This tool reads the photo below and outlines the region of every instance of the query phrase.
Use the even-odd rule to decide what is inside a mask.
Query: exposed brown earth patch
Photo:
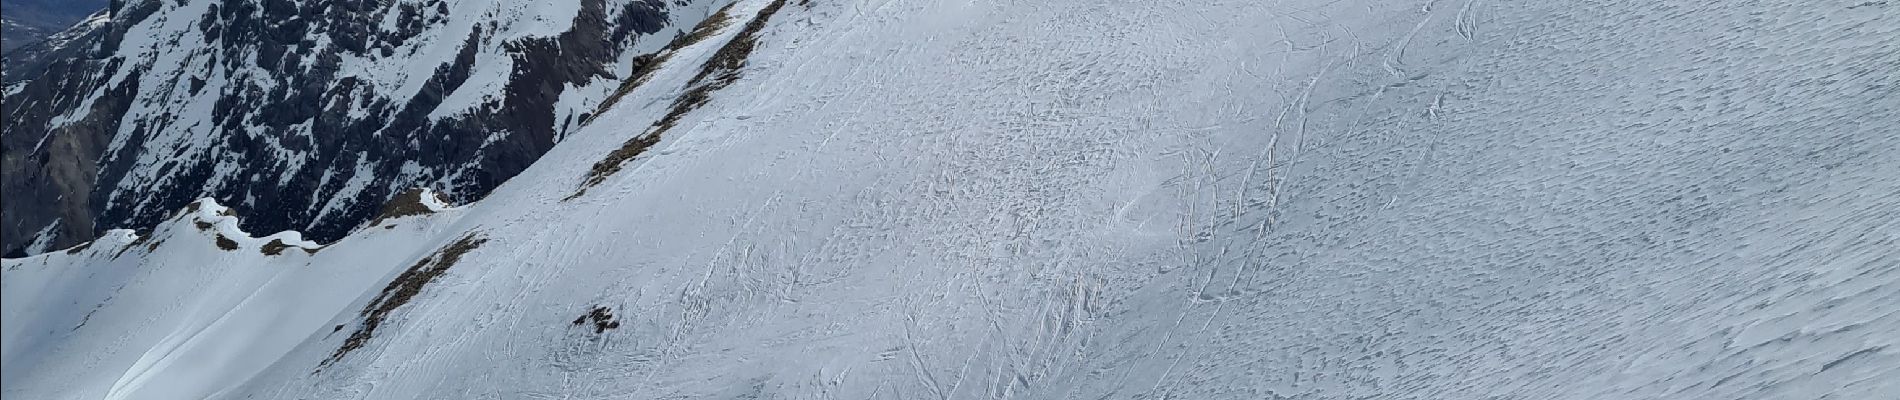
[[[757,36],[769,20],[784,4],[785,0],[775,0],[760,10],[743,28],[739,33],[718,50],[703,64],[699,73],[688,82],[686,91],[675,100],[668,114],[642,134],[635,135],[604,159],[594,164],[576,192],[563,199],[570,200],[582,196],[590,188],[602,182],[608,177],[622,169],[625,163],[643,153],[652,146],[687,113],[700,107],[710,100],[712,93],[728,86],[739,78],[740,69],[757,45]]]
[[[665,64],[677,50],[700,42],[727,26],[730,21],[729,9],[733,6],[729,4],[704,20],[690,31],[677,37],[659,51],[633,58],[632,74],[617,87],[615,92],[605,99],[600,106],[583,121],[583,125],[590,125],[593,120],[616,104],[625,96],[642,85],[651,78],[652,73]]]
[[[281,255],[283,250],[294,247],[285,243],[280,239],[274,239],[260,247],[260,250],[263,254],[272,256]]]
[[[379,215],[370,222],[370,226],[378,225],[387,220],[410,216],[432,214],[433,210],[421,201],[425,191],[421,189],[410,189],[399,194],[386,203]],[[435,195],[438,202],[444,202],[439,195]]]
[[[240,247],[238,243],[231,239],[221,234],[220,234],[215,237],[216,245],[221,249],[227,251],[232,251],[236,250]]]
[[[349,353],[366,345],[389,315],[421,292],[424,287],[457,263],[462,256],[488,241],[477,233],[470,233],[416,263],[393,280],[358,314],[363,320],[356,329],[332,355],[320,364],[320,368],[338,361]]]

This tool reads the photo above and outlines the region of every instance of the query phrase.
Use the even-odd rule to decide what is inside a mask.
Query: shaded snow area
[[[141,236],[123,230],[77,249],[5,261],[4,395],[10,399],[467,399],[837,398],[916,399],[1899,399],[1900,392],[1900,85],[1900,3],[1778,0],[1535,2],[1441,1],[785,1],[740,0],[704,39],[666,50],[663,63],[608,110],[482,201],[450,208],[426,192],[391,216],[321,248],[280,233],[295,248],[273,255],[208,201]]]

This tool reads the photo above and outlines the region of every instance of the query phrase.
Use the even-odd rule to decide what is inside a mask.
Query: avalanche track
[[[5,261],[4,395],[24,399],[647,399],[652,398],[1861,399],[1900,398],[1900,102],[1900,4],[1796,1],[1604,1],[1507,4],[1485,1],[786,1],[740,0],[706,39],[672,50],[642,84],[485,199],[456,208],[431,202],[320,248],[269,255],[210,201],[140,237],[123,230],[82,248]],[[595,164],[665,121],[664,135],[583,194],[569,199]],[[710,89],[692,82],[734,40],[757,40],[730,82]],[[701,106],[670,116],[682,94],[703,95]],[[358,348],[340,350],[365,323],[377,324]]]

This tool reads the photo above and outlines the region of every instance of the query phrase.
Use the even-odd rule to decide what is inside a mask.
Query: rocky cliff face
[[[0,0],[0,52],[8,52],[40,41],[105,8],[108,2],[104,0]]]
[[[112,3],[109,18],[78,28],[27,71],[12,75],[5,91],[3,152],[4,226],[0,226],[0,251],[18,255],[81,242],[107,229],[148,226],[198,197],[219,198],[250,215],[245,228],[255,231],[299,230],[320,241],[336,239],[370,218],[382,202],[410,187],[436,187],[464,200],[479,197],[527,166],[577,125],[643,58],[726,2],[717,0],[592,0],[549,2],[490,0],[346,0],[319,2],[280,0],[125,0]]]

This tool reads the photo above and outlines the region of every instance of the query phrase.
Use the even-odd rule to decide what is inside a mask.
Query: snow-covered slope
[[[46,237],[56,246],[72,245],[112,228],[144,228],[199,197],[216,197],[247,213],[247,228],[272,231],[294,229],[331,241],[373,217],[377,206],[407,187],[439,187],[462,199],[477,198],[527,166],[591,114],[625,77],[641,70],[640,55],[659,49],[730,0],[583,0],[561,1],[463,0],[230,1],[218,0],[130,0],[114,3],[106,21],[75,28],[78,39],[44,52],[60,55],[9,77],[4,109],[4,189],[21,201],[6,201],[0,232],[0,251],[11,252]]]
[[[352,250],[329,252],[292,231],[255,238],[238,229],[237,218],[226,208],[207,199],[174,216],[148,237],[119,229],[83,247],[7,263],[4,361],[32,368],[6,368],[7,397],[44,398],[182,399],[203,398],[266,367],[313,332],[328,331],[325,322],[343,313],[357,295],[384,283],[387,264],[419,246],[409,238],[431,236],[457,212],[440,208],[429,214],[385,221],[387,228],[367,230],[335,244]],[[106,353],[75,347],[81,343],[100,343]]]
[[[909,398],[1878,399],[1900,397],[1900,164],[1894,61],[1900,41],[1894,5],[1793,2],[1381,2],[1033,1],[741,1],[698,41],[683,41],[608,110],[486,198],[457,208],[399,201],[387,218],[315,250],[271,254],[208,201],[163,224],[143,241],[121,231],[80,249],[5,261],[5,396],[36,399]]]

